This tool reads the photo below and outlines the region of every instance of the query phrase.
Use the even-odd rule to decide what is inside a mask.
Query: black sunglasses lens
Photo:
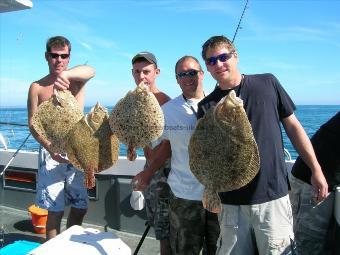
[[[49,56],[54,59],[55,58],[56,58],[60,55],[53,53],[49,53]]]
[[[215,65],[217,62],[217,57],[210,57],[208,60],[208,64],[211,65]]]
[[[198,71],[196,70],[192,70],[185,72],[181,72],[177,74],[177,77],[182,78],[186,77],[187,76],[193,77],[197,75]]]
[[[65,59],[69,57],[69,54],[60,54],[60,55],[56,53],[49,53],[50,57],[54,59],[59,57],[59,56],[63,59]]]
[[[198,72],[195,70],[191,70],[187,73],[192,77],[196,76]]]
[[[217,61],[218,60],[222,62],[225,62],[232,57],[233,52],[229,52],[231,53],[226,53],[219,55],[215,57],[211,57],[207,59],[207,64],[210,65],[216,65]]]
[[[226,54],[222,54],[218,56],[218,59],[222,62],[224,62],[230,58],[230,54],[224,53]]]
[[[182,78],[186,76],[186,73],[185,72],[181,72],[176,75],[180,78]]]

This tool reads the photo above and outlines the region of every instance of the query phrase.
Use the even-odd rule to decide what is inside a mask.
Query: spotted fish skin
[[[44,137],[51,142],[51,150],[56,153],[65,153],[66,151],[65,138],[69,132],[73,127],[84,115],[80,106],[75,98],[70,91],[66,90],[64,91],[59,91],[57,95],[51,97],[49,100],[45,101],[39,105],[37,111],[33,115],[32,122],[34,130],[40,135]]]
[[[87,185],[94,185],[93,178],[94,180],[94,174],[109,168],[117,162],[119,154],[119,140],[112,132],[109,125],[109,116],[106,108],[97,103],[86,116],[85,116],[77,123],[74,126],[67,135],[67,154],[71,163],[81,170],[85,172],[86,178],[86,183],[90,183]]]
[[[129,91],[124,98],[121,99],[114,107],[110,115],[109,122],[112,130],[119,140],[130,148],[143,148],[153,141],[160,137],[163,131],[164,123],[164,117],[160,106],[156,98],[153,93],[149,92],[149,88],[145,84],[141,83],[133,91]]]
[[[220,212],[221,208],[221,202],[217,192],[225,192],[238,189],[249,183],[258,173],[260,166],[260,161],[258,149],[248,118],[244,109],[242,100],[236,96],[235,92],[231,90],[228,95],[219,102],[216,106],[209,109],[206,113],[203,118],[198,121],[195,129],[189,143],[189,160],[190,168],[195,176],[205,187],[203,198],[203,204],[206,209],[213,212]]]

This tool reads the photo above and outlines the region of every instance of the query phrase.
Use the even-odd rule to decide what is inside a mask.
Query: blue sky
[[[135,87],[131,74],[131,59],[137,52],[147,50],[153,52],[157,57],[161,72],[158,82],[158,87],[172,97],[179,95],[181,91],[175,80],[174,67],[177,60],[184,55],[192,55],[201,60],[201,46],[210,36],[223,34],[232,39],[246,1],[192,1],[188,0],[170,1],[122,1],[54,0],[33,0],[33,9],[0,14],[0,107],[9,106],[25,106],[28,88],[31,83],[47,74],[48,70],[44,55],[46,39],[55,35],[63,35],[69,38],[72,43],[72,54],[70,66],[86,63],[96,68],[96,76],[86,86],[86,106],[93,106],[97,101],[106,106],[112,106],[131,89]],[[269,72],[275,74],[296,104],[340,104],[340,1],[334,0],[294,0],[251,0],[235,42],[240,58],[239,66],[242,73],[248,74]],[[206,94],[213,90],[215,83],[201,61],[205,71],[204,85]]]

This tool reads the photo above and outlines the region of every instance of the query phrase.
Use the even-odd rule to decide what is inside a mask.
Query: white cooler
[[[110,255],[131,255],[131,249],[119,238],[114,234],[110,232],[102,232],[96,229],[90,228],[84,228],[80,226],[75,225],[66,230],[52,239],[46,242],[30,252],[28,255],[72,255],[76,254],[87,255],[99,255],[103,254]]]

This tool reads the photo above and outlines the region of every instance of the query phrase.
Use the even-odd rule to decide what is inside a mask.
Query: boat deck
[[[18,240],[24,240],[41,243],[45,242],[45,234],[36,234],[33,229],[30,216],[28,212],[29,211],[25,211],[11,208],[0,205],[0,214],[1,220],[0,224],[4,225],[4,246]],[[125,232],[118,231],[110,228],[105,228],[101,226],[84,223],[82,227],[88,227],[95,228],[101,231],[107,231],[112,232],[116,235],[131,248],[132,253],[134,252],[142,236]],[[147,236],[144,241],[138,253],[138,254],[143,255],[148,255],[159,254],[159,242],[152,237]],[[63,218],[62,225],[62,230],[65,230],[66,221]],[[151,228],[149,232],[153,231]]]

